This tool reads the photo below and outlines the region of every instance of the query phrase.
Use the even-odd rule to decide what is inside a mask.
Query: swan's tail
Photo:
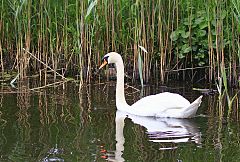
[[[187,107],[183,110],[184,112],[184,118],[190,118],[194,117],[198,109],[198,108],[200,105],[202,101],[202,97],[204,97],[202,95],[199,97]]]

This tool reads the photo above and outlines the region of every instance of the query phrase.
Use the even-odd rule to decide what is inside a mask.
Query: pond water
[[[240,161],[240,138],[238,116],[237,112],[229,122],[225,118],[221,118],[221,113],[225,113],[217,103],[218,95],[204,96],[202,104],[198,112],[198,117],[191,119],[174,119],[142,117],[130,115],[126,116],[123,112],[116,111],[115,100],[115,83],[111,82],[104,84],[88,85],[83,87],[79,94],[79,88],[74,83],[70,83],[47,89],[30,93],[23,87],[18,91],[23,93],[5,93],[6,87],[2,89],[0,100],[0,161],[7,162],[49,162],[56,161],[74,162],[81,161],[85,162],[102,161],[122,161],[137,162],[168,161],[172,162],[223,161]],[[192,91],[190,86],[182,85],[175,86],[145,86],[142,93],[129,86],[126,89],[126,96],[128,103],[132,103],[138,100],[140,95],[144,96],[164,91],[176,92],[181,94],[191,101],[192,101],[200,95],[198,91]]]

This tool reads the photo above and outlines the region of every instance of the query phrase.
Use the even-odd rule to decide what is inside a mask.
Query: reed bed
[[[125,60],[131,60],[124,63],[128,72],[132,74],[133,81],[139,78],[139,68],[138,57],[142,56],[142,77],[145,83],[153,80],[159,80],[166,83],[170,78],[188,80],[194,82],[202,80],[213,83],[219,78],[223,76],[223,69],[229,86],[239,86],[239,70],[240,54],[239,34],[240,30],[239,11],[239,1],[235,0],[223,0],[219,1],[211,0],[198,1],[186,0],[175,0],[171,1],[155,0],[151,1],[145,0],[136,1],[132,0],[120,0],[116,1],[104,0],[67,0],[63,1],[27,0],[8,0],[0,2],[0,48],[1,74],[4,79],[4,72],[17,71],[20,75],[20,79],[37,73],[40,77],[46,83],[49,67],[54,70],[53,74],[56,79],[58,72],[65,76],[74,76],[78,75],[81,83],[86,82],[91,82],[102,56],[109,51],[116,51],[122,54]],[[145,47],[149,53],[140,52],[139,45]],[[29,52],[34,55],[37,59],[31,56]]]

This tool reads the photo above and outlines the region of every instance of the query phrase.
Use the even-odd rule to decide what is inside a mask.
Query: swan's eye
[[[104,56],[106,57],[103,57],[101,61],[102,61],[103,64],[104,61],[108,62],[108,60],[109,56]]]
[[[102,63],[100,67],[98,68],[100,69],[104,67],[104,66],[108,64],[108,57],[110,56],[107,56],[102,59]]]

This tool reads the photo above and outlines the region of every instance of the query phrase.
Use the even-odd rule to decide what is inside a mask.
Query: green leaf
[[[191,25],[190,24],[190,22],[189,21],[185,21],[183,24],[187,26]]]
[[[200,17],[200,18],[195,19],[195,23],[198,24],[202,23],[204,19],[204,17]]]
[[[188,18],[185,18],[183,22],[184,25],[189,26],[191,23],[192,25],[192,22],[194,18],[192,17]]]
[[[235,18],[238,22],[240,25],[240,15],[238,16],[234,11],[234,16]]]
[[[170,36],[171,40],[174,41],[178,40],[179,34],[179,32],[177,31],[173,31]]]
[[[201,66],[205,65],[205,62],[201,61],[197,63],[199,64],[197,65]]]
[[[197,51],[197,46],[192,46],[192,49],[194,52]]]
[[[211,23],[215,28],[216,26],[216,20],[212,20]]]
[[[238,21],[238,25],[240,26],[240,4],[238,0],[232,0],[232,2],[234,10],[234,15],[237,21]]]
[[[224,9],[221,13],[221,19],[224,19],[227,15],[227,11],[225,10]]]
[[[180,29],[177,31],[178,33],[179,34],[185,33],[185,29]]]
[[[225,67],[223,63],[221,63],[221,68],[220,66],[221,70],[221,75],[223,79],[224,86],[227,90],[228,85],[227,87],[227,77]]]
[[[191,47],[186,47],[188,48],[185,48],[183,52],[185,53],[189,53],[192,49]]]
[[[86,15],[85,14],[85,19],[87,19],[95,5],[97,4],[97,0],[93,1],[95,0],[93,0],[88,7]]]
[[[224,48],[227,44],[228,45],[232,42],[230,40],[224,39]]]
[[[198,37],[202,37],[206,35],[206,31],[204,30],[198,30],[197,35]]]
[[[202,58],[206,57],[205,56],[204,53],[198,53],[197,56],[199,59]]]
[[[188,38],[190,36],[190,32],[188,31],[189,32],[185,32],[181,33],[181,36],[184,38]]]
[[[212,30],[211,32],[213,36],[216,36],[216,30]]]
[[[185,54],[184,56],[183,53],[179,53],[178,57],[181,59],[185,58]]]
[[[182,47],[183,54],[184,53],[189,53],[192,49],[188,44],[184,44]]]
[[[199,28],[202,29],[206,29],[204,28],[208,27],[208,23],[205,21],[203,21],[203,22],[199,24]]]

